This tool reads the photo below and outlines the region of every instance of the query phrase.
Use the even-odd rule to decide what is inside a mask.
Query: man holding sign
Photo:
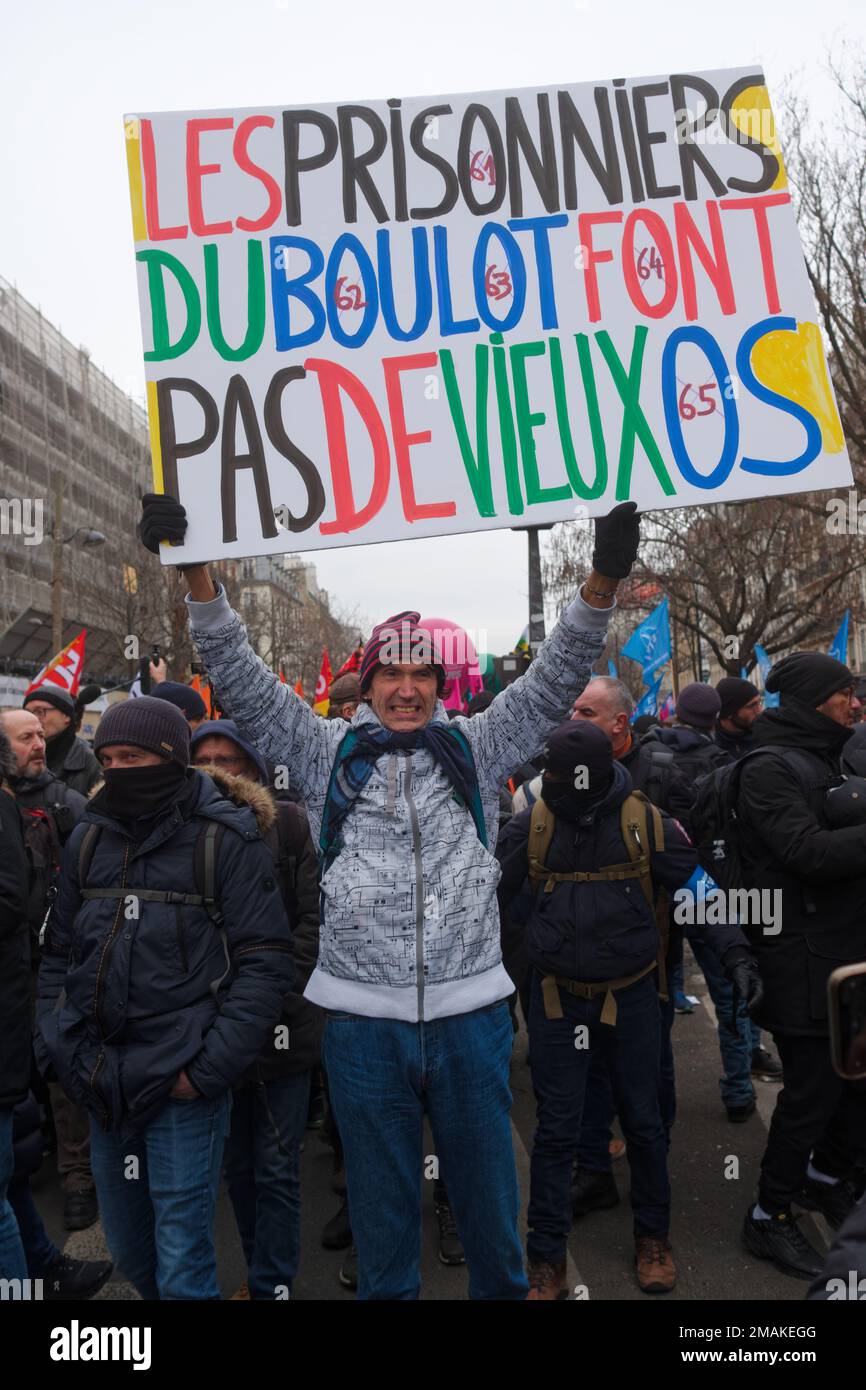
[[[444,677],[440,654],[414,612],[402,612],[373,630],[359,670],[362,702],[351,722],[319,719],[254,653],[240,620],[203,564],[187,565],[191,630],[222,706],[266,757],[287,767],[292,783],[302,793],[320,851],[322,908],[320,958],[304,994],[327,1011],[324,1050],[332,1103],[346,1153],[349,1204],[359,1257],[361,1299],[418,1298],[424,1115],[428,1117],[468,1263],[470,1299],[524,1299],[528,1291],[517,1228],[519,1193],[510,1130],[509,1063],[513,1033],[506,999],[514,989],[501,961],[495,849],[500,787],[565,717],[602,651],[618,581],[628,576],[637,553],[640,531],[634,503],[623,503],[597,522],[592,573],[527,672],[474,718],[448,721],[440,698]],[[141,539],[154,552],[163,540],[181,543],[187,526],[185,510],[170,497],[145,497]]]

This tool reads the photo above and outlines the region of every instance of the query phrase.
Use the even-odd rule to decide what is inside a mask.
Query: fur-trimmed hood
[[[276,814],[274,799],[268,789],[248,778],[227,773],[224,769],[207,764],[197,765],[197,770],[209,776],[227,800],[238,806],[248,806],[254,813],[262,837],[275,822]]]

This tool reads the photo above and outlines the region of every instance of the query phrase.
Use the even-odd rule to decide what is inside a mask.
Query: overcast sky
[[[670,4],[636,0],[496,0],[419,0],[330,0],[314,5],[287,0],[44,0],[34,5],[15,0],[4,7],[3,137],[0,141],[0,185],[5,190],[0,228],[0,271],[123,387],[141,398],[144,380],[122,122],[124,112],[291,104],[502,88],[760,64],[773,97],[789,74],[799,75],[823,121],[832,122],[832,95],[819,66],[826,49],[865,37],[866,7],[861,0],[730,0],[718,5]],[[489,651],[509,650],[527,621],[526,537],[506,531],[320,552],[312,556],[322,585],[373,621],[410,605],[488,633]]]

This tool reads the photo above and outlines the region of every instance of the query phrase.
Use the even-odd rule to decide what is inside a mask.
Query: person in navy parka
[[[190,733],[182,713],[164,701],[144,697],[113,706],[102,718],[94,742],[106,779],[65,848],[57,904],[48,925],[39,982],[37,1054],[41,1065],[91,1116],[93,1169],[108,1244],[117,1263],[145,1299],[219,1299],[211,1224],[234,1084],[257,1056],[293,982],[291,939],[273,867],[252,810],[229,801],[205,773],[189,767]],[[209,877],[205,865],[210,853],[215,867]],[[202,901],[212,884],[214,902]]]

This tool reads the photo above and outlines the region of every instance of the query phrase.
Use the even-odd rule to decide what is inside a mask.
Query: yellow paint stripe
[[[153,479],[155,493],[164,493],[164,483],[157,397],[157,382],[146,382],[150,442],[151,446]]]
[[[136,242],[147,240],[147,230],[144,210],[140,148],[140,121],[136,118],[127,118],[124,123],[125,140],[134,238]]]

